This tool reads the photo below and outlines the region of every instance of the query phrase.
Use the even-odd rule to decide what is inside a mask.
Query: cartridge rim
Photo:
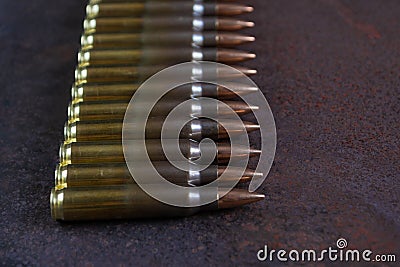
[[[94,32],[96,28],[97,23],[96,19],[85,19],[84,24],[83,22],[83,27],[86,33],[87,32]]]
[[[93,46],[94,40],[94,36],[92,35],[83,35],[81,38],[81,46],[86,49],[94,47]]]
[[[54,220],[62,220],[64,219],[63,210],[63,206],[64,194],[63,190],[58,190],[54,188],[51,191],[50,197],[50,201],[51,215]]]
[[[94,17],[98,16],[100,8],[98,4],[88,4],[86,8],[86,12],[88,17]]]
[[[76,82],[80,84],[88,82],[87,81],[87,69],[84,67],[81,67],[77,68],[75,72],[75,76]]]
[[[67,188],[67,182],[68,170],[66,166],[61,166],[63,165],[59,164],[56,166],[55,175],[55,186],[58,190],[59,189]]]
[[[77,133],[77,127],[76,123],[73,123],[69,125],[68,130],[68,138],[69,142],[76,142],[77,140],[76,141]]]
[[[65,122],[63,131],[64,137],[64,138],[66,141],[69,140],[69,135],[68,130],[69,126],[68,128],[68,122]]]
[[[76,122],[73,122],[69,121],[71,122],[66,122],[64,126],[64,134],[65,142],[68,143],[76,142],[77,141],[76,136],[77,138],[77,127]]]
[[[55,169],[55,177],[54,175],[55,181],[55,186],[57,187],[59,183],[59,165],[57,165]]]
[[[65,142],[61,145],[60,150],[60,164],[64,166],[70,164],[71,164],[71,160],[72,148],[70,143],[67,143]]]
[[[59,158],[61,162],[64,156],[63,154],[64,148],[63,149],[64,144],[61,144],[59,150]]]
[[[79,66],[88,66],[90,61],[91,56],[91,52],[89,51],[80,51],[77,58]]]
[[[68,109],[68,123],[71,124],[74,122],[79,121],[80,107],[79,103],[71,103]]]
[[[72,101],[73,104],[78,103],[83,101],[84,90],[83,86],[79,85],[73,85],[71,89],[71,93]]]

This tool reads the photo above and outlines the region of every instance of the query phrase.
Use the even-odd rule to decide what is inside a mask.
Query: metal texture
[[[118,140],[122,140],[122,131],[123,125],[122,120],[114,120],[110,121],[90,122],[78,121],[71,123],[66,122],[64,129],[64,139],[68,142],[80,142],[97,141]],[[181,138],[190,139],[200,141],[204,138],[209,138],[213,140],[224,139],[230,138],[227,131],[215,121],[204,118],[194,119],[186,124],[182,129],[179,136]],[[161,130],[166,117],[152,117],[147,121],[146,128],[146,139],[161,139]],[[125,136],[125,139],[138,139],[141,135],[137,130],[136,125],[133,123],[125,126],[130,134]],[[225,120],[224,124],[230,124],[230,135],[237,135],[244,134],[241,127],[234,121]],[[243,122],[247,132],[251,132],[259,130],[259,126],[250,122]],[[178,128],[184,123],[178,120],[173,122],[175,122]],[[170,135],[165,135],[164,138],[176,138],[176,136]]]
[[[55,173],[55,184],[56,188],[74,187],[107,186],[125,184],[131,184],[135,183],[125,163],[105,163],[101,164],[81,164],[57,165]],[[199,186],[207,184],[215,180],[225,171],[227,171],[225,167],[214,165],[208,167],[202,171],[191,171],[187,172],[177,169],[169,163],[160,161],[152,163],[155,168],[164,178],[172,183],[183,186]],[[252,169],[248,169],[242,174],[239,169],[233,169],[224,180],[220,179],[219,185],[223,186],[224,181],[231,179],[234,180],[241,176],[240,182],[247,182],[255,175],[262,175],[255,173]]]
[[[61,144],[59,151],[60,163],[63,165],[73,164],[114,163],[124,163],[125,161],[121,142],[115,141],[110,141],[108,142],[97,142],[65,143]],[[236,154],[231,154],[230,144],[227,142],[219,142],[217,145],[217,153],[215,161],[219,164],[224,164],[228,163],[231,157],[240,158],[244,158],[248,155],[252,157],[258,156],[261,152],[260,150],[244,147],[238,147],[235,151]],[[148,139],[146,142],[147,154],[152,161],[165,161],[166,157],[160,140],[154,139]],[[199,142],[187,139],[185,140],[180,140],[180,148],[183,155],[189,159],[196,159],[200,157]],[[146,153],[145,151],[138,150],[138,153]],[[139,149],[133,146],[129,149]],[[170,160],[179,160],[177,157]]]

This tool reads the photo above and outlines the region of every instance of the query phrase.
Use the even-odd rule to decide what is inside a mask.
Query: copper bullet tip
[[[223,209],[228,208],[232,208],[252,203],[260,201],[266,198],[264,194],[255,193],[251,193],[245,190],[241,189],[234,189],[221,198],[218,202],[219,208]]]
[[[237,20],[236,23],[238,25],[243,29],[246,28],[251,28],[255,27],[255,22],[251,21],[249,21]]]
[[[249,109],[253,111],[259,110],[259,106],[249,106]]]
[[[258,172],[254,172],[253,174],[253,178],[261,178],[265,175],[262,173]]]
[[[246,73],[246,71],[242,71],[243,73],[250,76],[251,75],[256,75],[257,74],[257,70],[253,69],[248,69]]]
[[[231,182],[233,181],[237,181],[238,173],[242,173],[242,168],[236,167],[229,167],[229,172],[227,167],[220,166],[218,169],[218,176],[221,180],[223,183],[223,181],[227,181]],[[247,168],[243,173],[239,181],[239,183],[245,183],[250,181],[253,177],[255,178],[259,178],[263,177],[263,173],[258,173],[251,169]],[[224,174],[224,179],[221,179],[222,174],[223,176]]]
[[[235,93],[239,95],[240,96],[249,94],[257,92],[260,89],[257,87],[240,87],[235,89]]]
[[[263,150],[255,149],[251,148],[249,152],[250,155],[253,156],[257,156],[261,155],[262,151]]]
[[[259,88],[255,86],[251,87],[247,87],[246,90],[247,91],[255,92],[259,90]]]
[[[228,63],[231,62],[239,62],[253,59],[257,56],[255,54],[242,51],[238,50],[228,49],[219,49],[217,52],[217,58],[219,61]]]
[[[245,125],[246,129],[248,133],[260,130],[260,125],[247,122]]]
[[[226,33],[221,33],[217,35],[217,42],[219,45],[230,46],[234,46],[243,44],[256,41],[255,40],[255,37],[236,34]]]
[[[250,169],[246,169],[246,170],[243,175],[240,181],[242,183],[249,182],[254,178],[259,179],[263,177],[263,173],[255,172],[254,170]]]
[[[247,114],[256,110],[260,107],[256,106],[250,106],[245,103],[241,101],[225,101],[226,104],[235,111],[238,115],[242,115]],[[220,114],[223,115],[226,113],[229,114],[229,109],[228,111],[225,107],[221,106],[220,109]]]
[[[238,15],[246,13],[250,13],[254,11],[254,8],[250,6],[245,5],[233,4],[222,3],[216,5],[216,10],[218,15],[231,16]]]
[[[237,96],[244,96],[258,91],[259,89],[256,87],[250,87],[232,83],[232,84],[227,87],[227,88],[220,86],[218,88],[218,97],[220,97],[222,99],[227,99],[234,98]]]
[[[245,22],[245,26],[249,28],[251,28],[255,27],[255,23],[251,21],[247,22]]]
[[[256,149],[247,147],[245,146],[240,146],[233,148],[234,151],[231,150],[231,146],[229,144],[223,143],[222,142],[218,144],[218,162],[222,164],[229,163],[229,162],[231,158],[231,153],[234,153],[236,157],[240,158],[247,157],[256,157],[260,155],[261,154],[261,150]]]
[[[247,28],[251,28],[255,26],[255,23],[250,21],[246,21],[231,19],[223,18],[219,18],[217,21],[217,29],[219,30],[232,31],[239,30]]]
[[[234,66],[230,65],[233,67],[238,70],[244,74],[248,76],[256,75],[257,74],[257,70],[253,69],[245,68],[247,67],[238,66]]]
[[[243,134],[243,128],[239,125],[236,123],[232,121],[231,122],[221,119],[223,120],[219,120],[220,124],[219,123],[218,136],[221,139],[229,139],[230,136],[224,127],[225,126],[230,124],[229,128],[230,128],[229,134]],[[246,133],[248,133],[256,131],[260,129],[260,125],[257,125],[253,123],[247,121],[243,121],[243,125],[245,129]]]

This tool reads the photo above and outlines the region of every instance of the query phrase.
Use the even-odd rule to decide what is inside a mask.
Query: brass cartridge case
[[[180,2],[146,2],[144,3],[133,2],[113,3],[102,3],[87,6],[86,11],[88,18],[117,17],[133,17],[152,16],[161,14],[170,16],[184,14],[193,14],[199,16],[233,16],[252,12],[253,8],[249,6],[238,4],[229,4],[221,3],[217,4],[213,3],[208,3]]]
[[[185,208],[177,207],[165,204],[156,200],[140,189],[139,185],[133,184],[98,187],[86,187],[66,188],[58,190],[53,189],[50,198],[50,202],[52,218],[56,220],[70,221],[81,220],[98,220],[121,219],[147,218],[188,216],[196,213],[201,210],[218,209],[218,201],[206,206],[194,208]],[[160,186],[158,190],[164,190]]]
[[[106,186],[136,183],[125,163],[105,163],[101,164],[81,164],[57,165],[55,173],[55,184],[56,188],[95,186]],[[193,171],[185,171],[178,169],[167,162],[153,162],[154,167],[160,175],[170,182],[177,185],[189,187],[196,186],[201,186],[213,182],[224,173],[224,178],[218,181],[219,186],[223,185],[225,181],[232,182],[237,181],[238,176],[242,178],[238,181],[243,183],[248,181],[255,176],[263,175],[247,168],[243,174],[242,169],[230,167],[229,171],[224,167],[215,165],[211,165],[201,171],[191,170]]]
[[[181,63],[194,60],[203,61],[208,61],[228,63],[235,63],[253,59],[257,56],[251,53],[232,49],[202,48],[186,48],[188,47],[179,49],[174,48],[170,49],[164,48],[124,49],[126,50],[92,50],[79,52],[78,57],[78,62],[80,67],[95,66],[117,66],[133,64],[142,65],[149,65],[172,64]]]
[[[76,69],[75,76],[76,84],[78,85],[90,83],[90,84],[107,83],[128,83],[130,82],[135,83],[142,82],[152,75],[165,68],[170,66],[163,65],[159,66],[144,66],[131,65],[127,66],[96,67],[80,67]],[[237,75],[231,71],[226,71],[223,69],[215,69],[212,74],[221,79],[228,79],[231,81],[238,77],[242,77],[243,74]],[[231,66],[247,75],[255,75],[257,71],[249,68],[238,66]],[[195,78],[201,79],[203,74],[202,74]],[[208,71],[206,70],[198,70],[201,71]]]
[[[121,142],[115,141],[111,142],[99,142],[63,143],[60,147],[60,161],[61,165],[76,164],[113,163],[126,163]],[[259,155],[261,151],[256,149],[252,149],[247,147],[239,147],[235,149],[235,154],[231,153],[230,143],[220,142],[217,145],[217,153],[215,161],[219,164],[225,164],[229,162],[231,158],[245,159],[248,155],[250,157]],[[134,145],[129,146],[130,153],[135,153],[135,155],[142,155],[144,160],[146,160],[146,153],[151,161],[167,161],[163,148],[161,144],[161,140],[154,139],[150,139],[146,141],[146,151],[142,151],[141,147]],[[180,140],[180,149],[183,155],[188,159],[196,160],[201,157],[201,152],[198,141],[187,140]],[[181,158],[172,156],[171,160],[179,161]],[[132,145],[135,141],[133,139],[131,143]]]
[[[115,120],[123,120],[129,103],[125,101],[110,101],[108,102],[89,102],[73,103],[69,110],[68,119],[70,123],[78,121]],[[221,117],[230,114],[230,110],[225,108],[222,103],[214,104],[216,103],[200,100],[192,102],[193,107],[198,107],[197,109],[193,108],[193,112],[192,116],[199,117],[203,116],[202,115],[201,111],[214,109]],[[151,111],[150,116],[153,117],[165,117],[178,105],[184,101],[178,99],[172,100],[166,101],[162,100],[156,104]],[[259,108],[255,106],[249,106],[245,103],[240,101],[225,101],[223,102],[239,115],[243,115],[251,113],[253,111]],[[150,104],[147,103],[141,103],[144,108]]]
[[[118,185],[125,184],[134,184],[136,183],[130,173],[129,169],[125,163],[106,163],[102,164],[83,164],[59,165],[56,167],[55,176],[55,184],[57,188],[69,187],[96,186]],[[178,169],[169,163],[161,161],[152,162],[154,167],[161,176],[172,183],[182,186],[199,186],[207,184],[217,179],[219,174],[223,172],[223,168],[216,165],[211,165],[202,171],[196,171],[188,172]],[[239,177],[243,174],[239,172],[232,174],[232,179]],[[249,180],[246,176],[245,181]]]
[[[144,47],[188,47],[192,46],[205,47],[231,47],[254,41],[254,37],[230,33],[224,33],[213,31],[202,32],[184,31],[178,32],[169,32],[147,33],[120,33],[104,34],[82,35],[81,40],[82,50],[86,51],[94,49],[132,49]]]
[[[130,100],[135,92],[139,88],[141,84],[133,83],[113,83],[111,84],[74,84],[71,90],[72,102],[76,103],[81,102],[103,101],[126,100]]]
[[[154,32],[161,32],[194,31],[216,30],[223,31],[234,31],[254,27],[254,23],[249,21],[244,21],[226,18],[208,17],[176,16],[172,17],[156,17],[144,18],[122,17],[99,18],[95,19],[86,19],[83,24],[84,32],[86,35],[97,33],[131,33]]]
[[[141,85],[140,83],[112,83],[110,84],[74,84],[71,89],[72,103],[87,102],[95,102],[121,100],[129,101]],[[221,100],[225,100],[235,98],[238,96],[244,96],[255,92],[259,89],[255,87],[247,87],[237,83],[232,83],[227,87],[235,90],[234,92],[229,89],[211,84],[199,83],[195,83],[191,84],[179,86],[166,94],[182,99],[182,97],[189,99],[189,98],[204,97],[217,98]]]
[[[78,121],[71,123],[66,122],[64,129],[64,137],[66,142],[82,142],[105,141],[118,141],[122,139],[122,133],[123,125],[125,128],[125,139],[141,139],[141,134],[134,123],[128,123],[124,126],[121,120],[114,120],[112,121],[104,121],[92,122]],[[185,125],[182,129],[179,137],[199,141],[205,138],[209,138],[213,140],[229,139],[228,133],[222,125],[214,121],[204,118],[199,119],[195,119]],[[151,117],[147,122],[145,134],[147,139],[161,139],[161,132],[165,118],[161,117]],[[239,135],[259,130],[259,125],[248,122],[243,122],[245,128],[245,132],[242,131],[241,125],[238,126],[236,121],[225,120],[223,125],[230,124],[230,135]],[[176,138],[176,136],[169,135],[166,133],[163,138]],[[175,121],[173,122],[177,124],[176,127],[180,127],[183,122]]]
[[[137,139],[142,138],[137,126],[133,123],[128,123],[124,125],[121,121],[110,121],[90,122],[79,121],[71,123],[66,123],[64,130],[64,136],[66,141],[71,142],[105,141],[110,140],[122,140],[122,130],[124,126],[126,133],[125,139]],[[204,138],[209,138],[215,140],[229,137],[224,128],[217,123],[208,119],[195,119],[185,125],[180,132],[180,138],[191,139],[199,141]],[[161,131],[166,117],[152,117],[147,121],[145,134],[147,139],[161,139]],[[180,127],[184,122],[180,122],[175,119],[176,127]],[[164,135],[164,138],[176,138],[178,136]]]

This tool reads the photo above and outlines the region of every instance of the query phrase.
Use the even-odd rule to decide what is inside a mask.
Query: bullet
[[[83,35],[81,39],[82,50],[86,51],[93,49],[117,49],[149,47],[155,46],[164,47],[188,47],[192,46],[205,47],[212,47],[216,46],[221,47],[230,47],[252,42],[256,41],[254,37],[233,33],[225,33],[213,31],[204,32],[182,31],[177,32],[142,33],[123,33]]]
[[[227,63],[235,63],[253,59],[257,56],[254,54],[243,51],[231,49],[203,48],[182,48],[178,49],[174,48],[169,49],[163,48],[144,48],[146,49],[126,50],[98,50],[82,51],[78,53],[78,62],[80,67],[95,66],[114,66],[134,64],[148,65],[157,64],[175,64],[194,60],[201,61],[211,61]]]
[[[251,28],[255,26],[254,22],[234,19],[211,17],[173,16],[175,17],[162,17],[140,18],[109,18],[85,19],[83,25],[84,33],[88,35],[96,33],[137,33],[160,32],[198,31],[207,31],[211,30],[224,31],[235,31],[247,28]]]
[[[220,3],[205,3],[183,2],[164,2],[126,3],[103,3],[87,6],[86,11],[87,18],[122,17],[133,17],[152,16],[161,14],[169,16],[184,14],[192,14],[198,16],[234,16],[253,12],[254,8],[250,6],[240,4]]]
[[[212,189],[206,193],[215,195],[216,201],[207,205],[194,208],[185,208],[168,205],[156,200],[141,190],[139,186],[134,184],[127,185],[96,187],[65,188],[60,190],[52,190],[50,198],[51,215],[54,220],[68,221],[97,220],[124,219],[153,218],[189,216],[202,211],[214,210],[237,207],[259,201],[265,199],[264,195],[256,193],[250,193],[246,190],[234,189],[223,197],[219,199],[220,191],[217,189]],[[197,191],[188,194],[187,199],[195,201],[203,197]],[[168,194],[164,188],[155,185],[153,190],[161,190],[160,193]]]
[[[65,142],[78,142],[101,141],[117,141],[122,139],[122,132],[123,124],[121,120],[117,121],[112,121],[88,122],[82,121],[78,121],[71,123],[66,122],[64,129]],[[183,127],[180,133],[180,138],[191,139],[196,141],[200,141],[205,138],[209,138],[215,140],[228,139],[229,136],[225,128],[218,123],[216,121],[204,118],[193,119]],[[166,117],[152,117],[147,121],[146,128],[146,139],[161,139],[161,130]],[[249,122],[243,121],[246,132],[242,132],[242,129],[236,121],[223,120],[224,125],[229,124],[231,136],[248,133],[259,130],[260,126]],[[137,126],[133,123],[125,123],[126,134],[124,139],[129,140],[140,139],[141,137]],[[163,138],[172,139],[177,137],[167,133]],[[176,120],[172,123],[176,123],[176,127],[181,127],[184,123]]]
[[[64,166],[58,165],[55,172],[55,185],[57,189],[64,188],[94,186],[105,186],[129,184],[135,184],[136,182],[132,177],[130,171],[125,163],[106,163],[102,164],[73,164]],[[239,183],[244,183],[250,181],[255,176],[261,177],[263,175],[247,168],[243,174],[241,168],[235,168],[229,169],[229,174],[226,167],[211,165],[201,171],[191,171],[187,172],[179,169],[167,162],[152,162],[154,167],[160,175],[170,182],[177,185],[189,187],[205,185],[215,180],[224,173],[224,180],[219,179],[219,185],[223,185],[225,181],[235,182],[237,177],[241,177]]]
[[[97,142],[63,143],[60,148],[60,164],[64,165],[75,164],[112,163],[124,163],[125,159],[122,145],[120,141],[112,141],[108,142]],[[244,147],[239,147],[235,149],[235,153],[232,156],[230,144],[226,142],[216,142],[217,149],[216,162],[219,164],[225,164],[229,162],[230,158],[245,159],[247,156],[252,157],[258,156],[261,152],[260,150]],[[161,144],[161,140],[150,139],[146,141],[147,153],[151,161],[167,161],[163,148]],[[184,156],[188,159],[194,160],[199,158],[201,152],[199,142],[185,139],[187,140],[180,140],[180,148]],[[128,149],[137,149],[138,151],[129,150],[136,155],[142,155],[145,157],[146,152],[141,150],[140,146],[132,146]],[[172,158],[168,160],[180,160],[180,158]],[[135,142],[135,140],[131,140],[131,144]]]
[[[71,89],[72,103],[100,101],[121,100],[129,101],[138,88],[141,86],[141,83],[116,83],[112,84],[74,84]],[[244,96],[258,91],[258,88],[254,87],[250,87],[237,83],[230,83],[227,87],[235,90],[235,92],[222,86],[203,83],[191,83],[193,84],[183,85],[167,93],[173,95],[180,96],[184,95],[188,98],[203,97],[217,98],[221,100],[225,100],[234,98],[238,96]]]
[[[106,102],[84,102],[72,104],[69,109],[68,120],[69,122],[82,121],[108,120],[118,119],[121,120],[124,118],[129,103],[126,101],[108,101]],[[201,99],[193,99],[191,104],[193,112],[190,115],[194,117],[199,117],[204,116],[204,112],[210,112],[210,110],[215,110],[221,117],[226,116],[231,114],[229,109],[226,109],[221,102],[217,104]],[[161,100],[155,105],[151,111],[150,116],[159,116],[165,117],[178,105],[183,102],[182,99],[176,99],[175,101],[171,99],[170,101]],[[241,101],[224,101],[224,103],[230,107],[236,114],[241,115],[248,114],[259,108],[256,106],[250,106]],[[143,105],[143,110],[153,103],[142,102],[137,105]]]
[[[136,66],[92,67],[80,67],[76,69],[75,74],[75,81],[78,85],[89,83],[113,83],[117,82],[124,83],[132,82],[133,83],[137,83],[143,81],[152,75],[165,68],[170,66],[163,65],[161,66]],[[225,69],[216,69],[216,76],[222,79],[227,78],[235,78],[230,70],[227,73]],[[247,75],[255,75],[258,71],[244,67],[238,66],[231,66]],[[201,69],[193,71],[200,73],[208,70],[202,70]],[[201,79],[202,74],[199,74],[199,75]]]

